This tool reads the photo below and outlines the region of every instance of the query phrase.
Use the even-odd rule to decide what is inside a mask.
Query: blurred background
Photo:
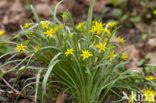
[[[116,21],[121,26],[118,35],[124,37],[127,41],[125,45],[125,48],[129,48],[127,52],[129,57],[132,58],[132,62],[129,66],[129,67],[133,67],[142,68],[143,64],[150,63],[155,63],[156,61],[156,0],[96,0],[94,8],[94,19],[104,21],[102,22]],[[4,31],[7,39],[9,39],[14,35],[19,32],[20,28],[20,25],[22,25],[25,23],[30,22],[34,18],[30,8],[30,4],[34,6],[40,18],[43,20],[45,19],[52,20],[49,10],[47,6],[47,5],[51,8],[53,9],[60,0],[0,0],[0,30]],[[91,0],[64,0],[64,2],[57,8],[61,11],[67,11],[71,12],[74,19],[75,24],[77,24],[82,21],[86,20],[89,5],[90,5]],[[59,16],[61,21],[61,12],[57,15]]]

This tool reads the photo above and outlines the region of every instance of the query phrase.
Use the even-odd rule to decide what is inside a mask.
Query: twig
[[[3,82],[10,88],[15,92],[18,93],[20,92],[18,91],[11,86],[4,78],[2,78]]]

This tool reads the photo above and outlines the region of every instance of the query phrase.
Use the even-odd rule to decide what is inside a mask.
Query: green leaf
[[[151,59],[153,55],[151,54],[153,53],[148,53],[145,58],[147,59]]]
[[[86,23],[87,27],[87,35],[85,39],[86,40],[85,45],[85,49],[87,49],[89,44],[90,38],[91,40],[90,36],[91,36],[89,32],[91,27],[92,17],[93,13],[93,9],[95,1],[96,0],[92,0],[91,4],[89,8],[87,20],[87,25]]]
[[[0,67],[0,78],[4,75],[3,71]]]
[[[146,18],[149,19],[153,16],[150,14],[146,14]]]
[[[112,13],[113,13],[114,16],[120,16],[122,14],[122,10],[120,9],[114,9]]]
[[[133,22],[140,22],[141,21],[141,17],[139,16],[134,17],[130,18],[130,21]]]
[[[128,15],[126,15],[122,16],[119,20],[121,21],[119,22],[124,22],[128,17]]]
[[[58,6],[65,0],[62,0],[58,3],[57,4],[55,7],[53,15],[54,23],[56,23],[56,19],[57,21],[56,16]]]
[[[102,14],[104,14],[108,12],[111,8],[109,7],[107,7],[102,10]]]
[[[0,101],[4,103],[5,102],[7,102],[7,98],[5,97],[0,96]]]
[[[149,67],[146,67],[144,68],[146,73],[151,73],[151,71]]]
[[[156,64],[147,64],[145,65],[152,66],[156,67]]]
[[[145,59],[141,59],[138,63],[137,65],[139,66],[143,65],[143,64],[145,61]]]
[[[36,12],[36,11],[32,5],[31,4],[31,9],[34,15],[36,22],[38,23],[40,28],[43,29],[43,28],[41,24],[40,20]]]
[[[146,33],[142,35],[142,39],[144,40],[147,39],[148,35]]]

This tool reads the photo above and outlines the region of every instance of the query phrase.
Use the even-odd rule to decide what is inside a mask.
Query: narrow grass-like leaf
[[[30,6],[33,13],[36,21],[39,25],[39,26],[43,31],[43,28],[40,21],[35,9],[34,8],[32,5]]]
[[[87,49],[89,44],[90,38],[91,40],[90,36],[91,36],[89,32],[91,27],[92,17],[93,13],[93,9],[95,1],[96,0],[92,0],[92,1],[89,8],[87,19],[87,25],[86,23],[87,27],[87,36],[85,38],[85,42],[86,40],[85,45],[85,49]]]
[[[56,16],[58,6],[65,0],[62,0],[58,3],[57,4],[54,10],[53,17],[54,22],[56,25],[56,19],[57,21]]]
[[[35,93],[35,103],[37,103],[37,99],[38,89],[40,77],[40,75],[42,71],[42,70],[41,68],[37,74],[36,78],[36,82]]]

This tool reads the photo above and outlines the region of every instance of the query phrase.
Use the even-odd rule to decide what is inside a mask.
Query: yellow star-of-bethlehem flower
[[[24,28],[28,28],[33,24],[31,23],[25,23],[23,27]]]
[[[55,34],[56,33],[54,29],[52,27],[51,29],[46,31],[46,32],[43,33],[46,34],[47,38],[48,37],[50,36],[52,38],[53,38],[53,34]]]
[[[119,44],[124,43],[125,42],[124,38],[118,37],[118,40]]]
[[[42,21],[41,20],[41,24],[44,29],[48,29],[49,25],[49,23]]]
[[[0,37],[5,33],[2,31],[0,31]]]
[[[40,51],[40,47],[41,48],[39,44],[35,49],[37,52]]]
[[[153,14],[156,15],[156,8],[154,11],[153,9]]]
[[[98,50],[101,51],[103,50],[105,53],[106,47],[106,43],[102,44],[101,41],[99,45],[96,46],[100,49]]]
[[[83,49],[82,52],[81,56],[83,57],[82,60],[83,60],[87,59],[91,56],[93,55],[89,52],[87,51],[89,50],[84,51]]]
[[[91,33],[97,34],[97,35],[101,34],[104,30],[103,25],[105,25],[101,23],[103,22],[98,23],[100,22],[95,21],[92,26],[90,32]]]
[[[82,29],[82,28],[86,22],[82,22],[80,23],[76,26],[76,30],[77,28],[80,32]]]
[[[110,61],[112,61],[112,60],[116,55],[113,50],[112,53],[111,51],[108,57],[110,58]]]
[[[70,33],[70,38],[73,38],[74,34],[75,33]]]
[[[126,53],[122,53],[121,58],[123,60],[127,60],[128,58],[127,54]]]
[[[66,49],[68,50],[64,53],[67,57],[68,55],[73,53],[73,48],[69,49]]]
[[[105,30],[105,35],[106,37],[110,37],[111,33],[109,29],[107,27]]]
[[[65,20],[67,16],[64,12],[62,15],[61,15],[63,20]]]
[[[28,40],[26,40],[25,43],[26,44],[30,43],[30,41]]]
[[[142,91],[144,95],[145,96],[144,101],[149,102],[155,102],[156,101],[155,98],[156,93],[152,90],[142,90]]]
[[[156,80],[156,77],[152,76],[148,76],[150,77],[146,78],[146,80]]]
[[[19,51],[18,52],[22,51],[26,51],[25,47],[27,46],[22,44],[24,43],[19,44],[21,45],[17,45],[15,49]]]
[[[54,31],[55,33],[64,26],[62,25],[58,25],[54,27]]]
[[[115,22],[111,22],[106,25],[108,25],[112,28],[118,23]]]

